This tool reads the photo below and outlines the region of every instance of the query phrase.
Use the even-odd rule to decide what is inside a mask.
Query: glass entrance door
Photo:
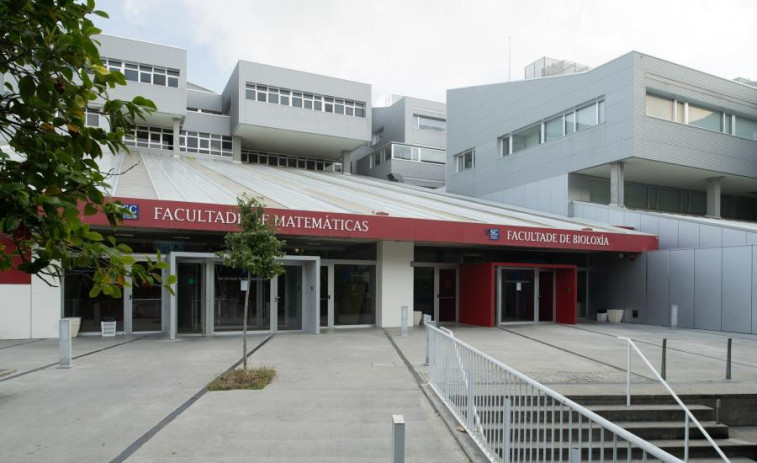
[[[285,272],[278,277],[276,283],[278,285],[276,302],[277,310],[277,326],[278,330],[302,330],[302,274],[303,270],[301,266],[284,266]]]
[[[546,270],[542,271],[539,271],[539,292],[538,296],[539,314],[539,321],[554,321],[554,301],[554,272],[550,270]]]
[[[439,291],[438,295],[439,307],[439,321],[444,322],[452,322],[456,321],[457,289],[457,285],[456,278],[457,270],[448,268],[439,268]]]
[[[320,267],[320,299],[319,303],[320,319],[320,328],[330,327],[328,318],[330,294],[329,293],[329,268],[326,264]]]
[[[161,331],[162,327],[162,289],[160,285],[155,285],[149,286],[132,286],[132,329],[134,332],[155,331]]]
[[[431,266],[426,267],[416,266],[414,269],[414,310],[423,312],[424,315],[430,315],[434,319],[434,280],[435,268]]]
[[[534,314],[534,295],[535,271],[532,269],[505,269],[501,269],[500,276],[500,299],[500,323],[528,321],[532,322],[535,321]]]
[[[183,263],[179,262],[177,266],[177,277],[178,281],[176,294],[177,300],[177,331],[180,333],[202,333],[203,329],[202,323],[203,295],[203,263]]]

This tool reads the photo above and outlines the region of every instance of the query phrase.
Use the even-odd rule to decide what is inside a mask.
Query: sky
[[[634,50],[725,78],[745,77],[757,81],[757,0],[419,0],[99,0],[97,7],[109,13],[111,19],[94,21],[104,33],[183,48],[188,54],[188,81],[221,93],[238,59],[251,61],[372,84],[373,104],[381,106],[392,93],[444,102],[447,89],[523,79],[524,66],[544,56],[573,61],[595,67]]]

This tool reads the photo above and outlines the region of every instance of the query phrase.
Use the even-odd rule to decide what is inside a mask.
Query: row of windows
[[[154,149],[173,150],[173,129],[148,126],[138,126],[124,135],[124,143],[129,146]]]
[[[224,113],[220,111],[217,111],[199,108],[187,107],[187,111],[200,113],[207,114],[220,115],[224,115]]]
[[[294,107],[316,111],[356,117],[365,117],[365,103],[356,101],[343,99],[299,91],[268,86],[259,84],[246,83],[246,99]]]
[[[179,137],[180,143],[180,150],[186,152],[205,154],[220,156],[232,156],[232,137],[213,134],[187,131],[182,130]]]
[[[471,169],[475,167],[475,147],[470,149],[462,152],[455,155],[454,158],[457,173],[458,172]]]
[[[589,128],[605,122],[605,100],[599,100],[587,103],[513,132],[498,139],[500,157],[527,149]]]
[[[107,58],[103,58],[103,64],[111,71],[117,71],[122,73],[127,81],[139,82],[162,86],[173,87],[178,87],[180,70],[157,67],[150,65]]]
[[[341,162],[332,160],[309,158],[278,153],[271,153],[254,150],[243,149],[241,152],[241,158],[242,162],[281,167],[295,168],[308,170],[342,172],[342,166]]]
[[[414,117],[415,127],[416,129],[437,131],[438,132],[446,132],[446,120],[442,118],[434,118],[434,117],[418,115],[416,114]]]
[[[399,159],[420,162],[439,164],[446,164],[446,151],[442,150],[399,144],[390,144],[374,152],[371,156],[370,168],[376,167],[390,159]]]
[[[647,93],[646,98],[646,112],[648,116],[706,129],[757,141],[757,121],[721,111],[701,105],[691,103],[673,98],[665,97]]]

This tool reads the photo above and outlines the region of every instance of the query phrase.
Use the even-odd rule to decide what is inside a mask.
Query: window
[[[106,58],[103,58],[103,65],[111,71],[117,71],[122,73],[127,81],[146,83],[161,86],[178,87],[178,83],[180,74],[179,70],[159,67],[155,67],[142,63],[136,63]]]
[[[601,124],[605,122],[605,102],[606,101],[602,100],[598,102],[597,106],[598,124]]]
[[[541,140],[541,129],[540,125],[535,125],[530,127],[513,133],[512,136],[512,152],[514,153],[538,145]]]
[[[173,150],[173,130],[166,128],[147,126],[138,126],[124,135],[124,144],[130,146],[154,149]]]
[[[752,120],[736,116],[734,125],[735,129],[734,131],[734,135],[745,138],[753,140],[757,140],[757,121]]]
[[[251,100],[276,104],[320,112],[335,113],[355,117],[365,118],[365,103],[351,100],[341,100],[326,96],[313,93],[307,93],[300,91],[285,89],[252,83],[247,83],[245,89],[245,98]]]
[[[85,108],[85,126],[92,127],[99,127],[100,123],[100,116],[98,112],[89,108]]]
[[[688,124],[691,125],[702,128],[715,131],[722,131],[722,113],[689,104],[688,107]]]
[[[595,105],[591,105],[580,108],[576,111],[576,131],[581,131],[593,126],[597,124],[597,117]]]
[[[563,136],[563,116],[561,115],[548,120],[544,123],[545,127],[545,141],[550,141],[559,138]]]
[[[180,151],[187,152],[212,155],[221,156],[232,156],[232,141],[230,136],[225,136],[221,135],[186,131],[180,131]]]
[[[295,168],[309,170],[340,172],[342,171],[342,166],[341,162],[331,160],[277,153],[271,153],[246,149],[241,149],[241,160],[246,163],[266,165],[277,167]],[[228,150],[230,154],[231,148],[231,144],[229,140]],[[211,140],[211,150],[213,147],[213,140]]]
[[[508,136],[504,136],[506,137],[500,137],[498,143],[499,148],[500,156],[505,156],[509,154],[511,154],[510,137]]]
[[[568,135],[573,133],[576,131],[575,126],[575,112],[570,112],[566,114],[565,115],[565,134]]]
[[[646,115],[657,118],[671,121],[675,120],[673,112],[674,104],[673,100],[671,99],[660,97],[655,95],[647,94],[646,97]]]
[[[475,149],[470,149],[455,155],[455,159],[457,172],[471,169],[475,167]]]
[[[384,137],[384,131],[383,127],[378,130],[372,134],[372,139],[371,144],[374,145],[378,144]]]
[[[419,115],[414,115],[415,123],[415,128],[425,130],[430,130],[440,132],[446,132],[446,121],[445,119]]]
[[[419,159],[419,153],[417,147],[412,147],[407,145],[393,144],[392,147],[392,159],[400,159],[418,161]]]

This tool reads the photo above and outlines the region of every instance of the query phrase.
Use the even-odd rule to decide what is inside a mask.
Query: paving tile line
[[[39,339],[35,339],[22,342],[6,346],[0,347],[0,350],[6,349],[10,348],[24,345],[29,344],[40,341],[45,338],[41,338]]]
[[[424,375],[417,371],[398,346],[386,328],[382,329],[386,337],[400,358],[415,380],[416,384],[440,418],[444,422],[445,426],[460,448],[471,462],[489,463],[489,460],[469,435],[459,432],[458,427],[458,422],[446,406],[430,388],[427,382],[423,378]]]
[[[599,360],[593,358],[570,350],[520,333],[511,330],[503,327],[497,327],[501,330],[530,340],[576,356],[592,362],[607,366],[615,370],[626,372],[626,370],[610,363]],[[633,373],[633,374],[654,382],[656,381],[656,379],[639,373]]]
[[[718,361],[725,361],[724,358],[711,356],[674,347],[670,347],[670,342],[667,347],[667,351],[674,351]],[[566,327],[591,333],[601,335],[617,338],[617,336],[612,334],[593,330],[586,328],[582,328],[575,326],[566,326]],[[636,344],[643,344],[662,348],[661,344],[657,344],[653,342],[633,339]],[[757,365],[732,360],[732,365],[738,365],[757,369]],[[737,336],[733,339],[750,342],[752,340]]]
[[[74,360],[98,353],[140,340],[153,335],[151,334],[141,336],[119,343],[114,344],[82,354],[73,357],[72,360]],[[1,378],[0,382],[8,381],[55,366],[59,365],[61,362],[55,362],[16,374],[12,374],[7,377]]]
[[[153,437],[165,427],[173,421],[208,392],[207,387],[203,386],[202,388],[163,419],[131,444],[120,454],[110,461],[110,463],[121,463],[130,457]],[[276,334],[271,334],[264,340],[250,351],[246,356],[248,359],[273,338]],[[237,368],[244,361],[241,358],[221,374],[227,373]]]

